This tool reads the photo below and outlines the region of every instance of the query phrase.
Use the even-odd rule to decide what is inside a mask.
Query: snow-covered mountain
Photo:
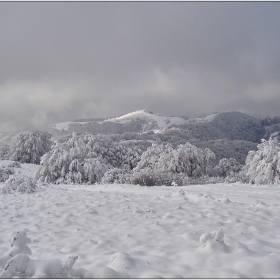
[[[110,118],[104,121],[105,122],[112,122],[122,124],[135,121],[139,121],[143,122],[143,131],[148,131],[150,130],[157,131],[157,129],[162,129],[176,125],[186,124],[186,120],[185,118],[177,117],[169,117],[158,115],[144,109],[145,110],[140,110],[120,116],[121,117]]]
[[[280,117],[270,118],[260,118],[239,112],[227,112],[217,113],[195,118],[167,116],[160,115],[143,109],[116,117],[104,119],[86,119],[63,123],[53,124],[51,133],[63,137],[70,134],[74,130],[80,133],[88,133],[114,135],[121,141],[142,140],[152,142],[169,142],[174,145],[183,144],[189,142],[198,147],[203,148],[207,147],[214,151],[217,156],[217,160],[223,157],[234,157],[239,161],[244,163],[248,151],[256,149],[262,138],[269,139],[270,136],[280,139]]]
[[[98,119],[98,120],[89,119],[89,120],[66,122],[53,124],[52,127],[56,130],[63,131],[82,130],[97,130],[96,133],[100,133],[98,130],[102,127],[106,127],[110,130],[111,129],[110,133],[116,133],[116,127],[118,127],[121,134],[125,131],[141,132],[147,132],[162,133],[166,129],[176,126],[183,125],[193,125],[205,123],[209,122],[215,118],[219,114],[216,113],[202,117],[194,118],[183,117],[167,116],[163,116],[144,109],[136,111],[123,115],[102,120]]]
[[[117,117],[109,118],[102,121],[86,121],[80,122],[76,121],[72,122],[68,122],[53,124],[53,128],[57,130],[69,130],[73,128],[73,126],[79,126],[83,125],[84,129],[86,124],[92,124],[92,123],[101,125],[105,126],[109,123],[114,124],[120,124],[122,125],[132,123],[138,123],[141,127],[141,132],[153,131],[155,132],[162,129],[170,127],[175,125],[179,125],[186,124],[187,122],[186,118],[178,117],[174,117],[162,116],[143,109],[133,112]]]
[[[141,133],[170,134],[174,135],[185,134],[184,138],[205,140],[218,139],[244,140],[258,143],[263,136],[269,137],[272,132],[275,137],[278,128],[280,131],[280,125],[271,122],[268,126],[268,121],[264,122],[260,119],[248,115],[243,113],[237,112],[214,113],[203,117],[193,118],[168,116],[164,116],[150,112],[144,109],[133,112],[117,117],[110,118],[102,120],[88,120],[68,122],[53,124],[53,128],[57,131],[71,132],[74,130],[78,132],[85,132],[107,134],[121,134],[127,132]]]
[[[111,135],[115,141],[137,141],[144,142],[149,145],[154,142],[161,143],[170,143],[174,146],[188,142],[200,148],[208,147],[215,153],[218,160],[224,157],[235,157],[239,162],[244,163],[248,151],[256,149],[257,145],[263,138],[267,139],[271,136],[280,140],[280,117],[268,118],[263,118],[252,116],[239,112],[229,112],[217,113],[195,118],[168,116],[160,115],[143,109],[123,115],[106,119],[99,118],[85,119],[53,124],[52,126],[42,128],[50,133],[59,141],[64,141],[71,136],[72,132]],[[11,135],[4,134],[0,136],[0,154],[5,156]]]

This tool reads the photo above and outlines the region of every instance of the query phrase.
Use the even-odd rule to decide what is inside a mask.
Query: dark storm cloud
[[[0,92],[1,100],[0,109],[1,129],[38,125],[44,122],[57,122],[88,117],[106,117],[117,115],[144,108],[163,114],[192,116],[227,110],[238,110],[273,115],[277,115],[280,102],[280,73],[279,36],[280,24],[279,19],[280,3],[274,2],[133,2],[0,2],[0,9]]]

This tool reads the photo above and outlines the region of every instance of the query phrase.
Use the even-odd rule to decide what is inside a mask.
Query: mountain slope
[[[202,123],[188,124],[182,125],[178,128],[188,131],[189,137],[202,140],[223,139],[240,140],[244,140],[254,142],[259,142],[261,138],[264,134],[265,130],[262,125],[260,120],[243,113],[237,112],[226,112],[217,114],[207,122]]]
[[[110,118],[103,120],[94,120],[90,119],[88,120],[68,122],[53,124],[52,127],[57,131],[69,131],[76,130],[80,132],[85,131],[95,133],[115,133],[134,132],[138,132],[142,133],[151,131],[156,133],[160,133],[169,128],[180,125],[191,125],[202,124],[207,123],[213,120],[218,114],[212,114],[204,117],[194,118],[167,116],[158,115],[144,109],[133,112],[117,117]]]
[[[116,123],[123,124],[130,122],[137,122],[137,121],[142,123],[142,130],[143,132],[151,130],[163,129],[175,125],[179,125],[187,123],[185,122],[187,121],[183,118],[179,117],[169,117],[158,115],[144,109],[142,110],[141,110],[126,114],[122,116],[108,119],[104,121],[104,123],[108,122],[112,122]]]

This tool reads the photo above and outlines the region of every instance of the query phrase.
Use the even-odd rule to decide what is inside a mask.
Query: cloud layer
[[[274,2],[88,2],[0,2],[0,34],[1,38],[0,51],[0,98],[0,131],[38,125],[47,122],[58,122],[89,117],[109,117],[144,108],[161,114],[195,116],[211,113],[216,111],[239,110],[254,114],[280,115],[280,69],[279,38],[280,22],[279,17],[280,3]]]

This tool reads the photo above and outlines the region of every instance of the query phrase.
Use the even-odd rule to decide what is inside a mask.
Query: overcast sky
[[[280,114],[280,2],[31,2],[0,2],[0,131],[57,122],[70,121],[78,118],[109,117],[123,114],[141,109],[146,109],[160,114],[179,116],[198,116],[216,112],[236,110],[248,113],[275,116]]]

